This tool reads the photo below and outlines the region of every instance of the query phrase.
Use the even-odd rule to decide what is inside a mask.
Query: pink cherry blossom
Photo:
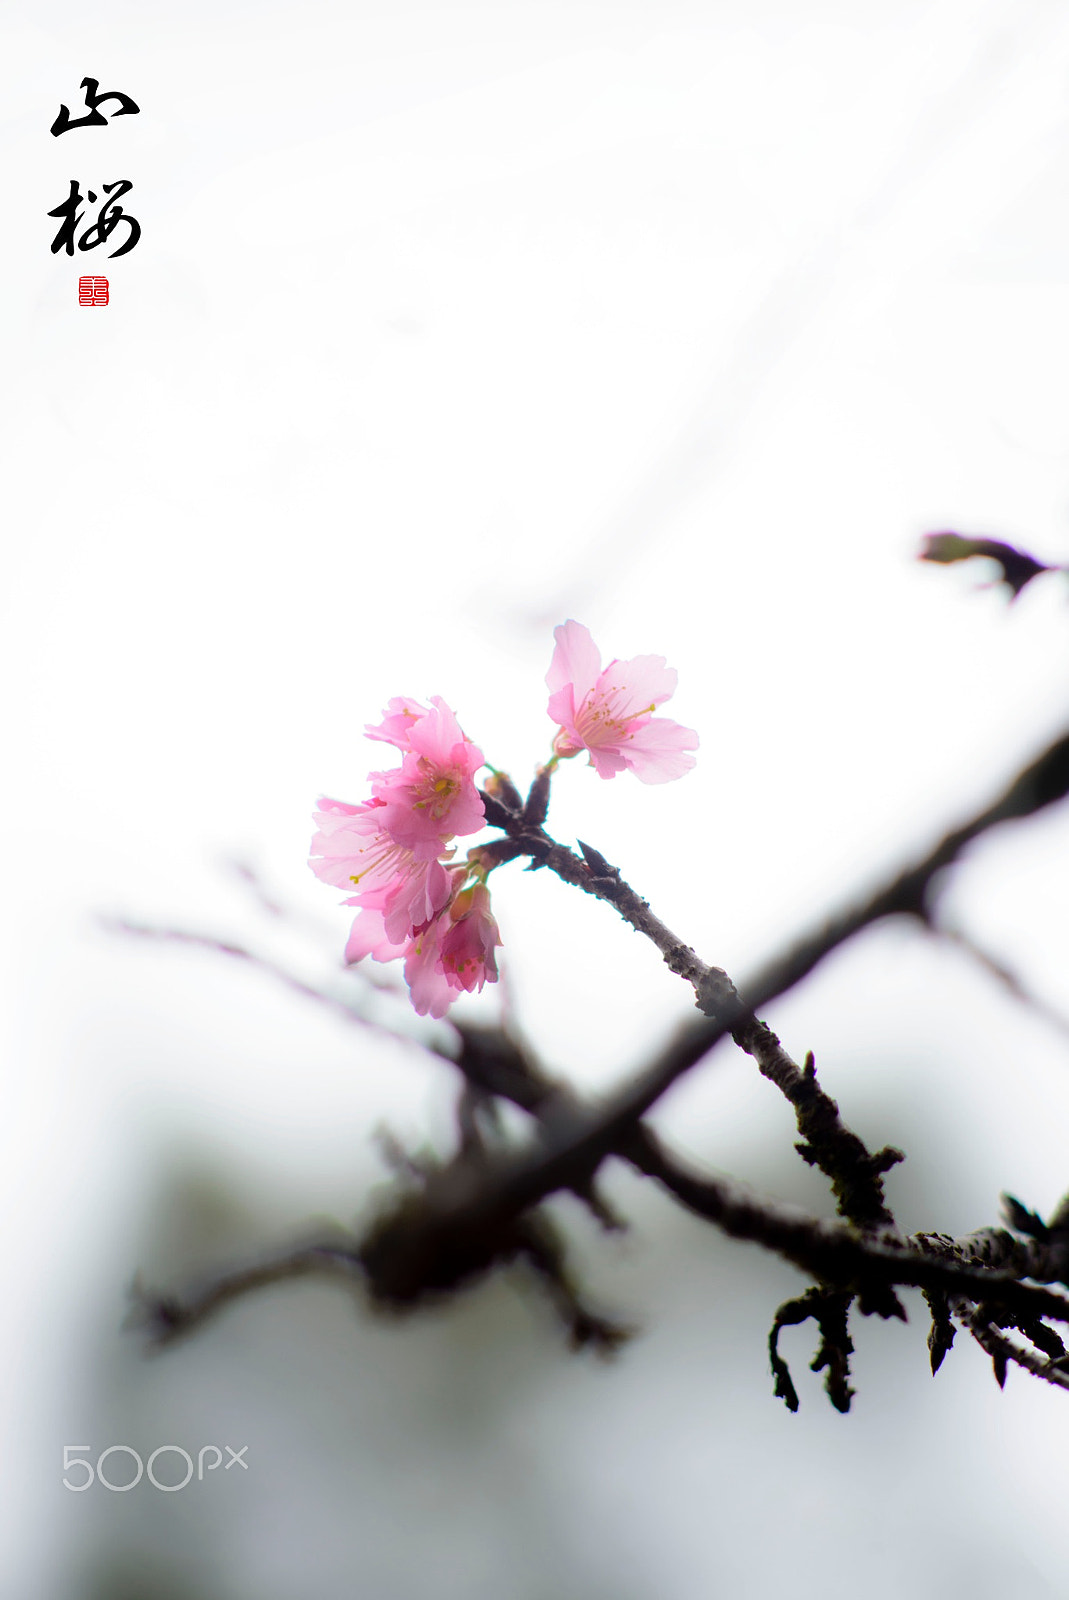
[[[494,949],[501,945],[500,930],[490,908],[490,895],[485,883],[479,882],[460,892],[453,901],[448,912],[438,919],[442,929],[439,934],[440,966],[452,988],[468,991],[481,990],[486,981],[495,982],[498,976]]]
[[[384,807],[376,800],[355,805],[327,797],[322,797],[312,818],[318,826],[312,840],[310,866],[322,880],[340,888],[356,885],[366,890],[380,887],[390,882],[412,859],[411,852],[400,846],[383,828]]]
[[[401,696],[392,698],[388,703],[382,722],[377,725],[365,724],[365,733],[368,738],[391,744],[404,751],[409,749],[409,735],[414,724],[430,714],[429,709],[412,698]]]
[[[449,905],[426,924],[398,943],[391,938],[386,913],[389,891],[385,889],[368,891],[351,930],[344,957],[350,965],[368,956],[381,963],[404,958],[404,972],[416,1013],[442,1018],[460,993],[481,990],[486,982],[497,982],[498,974],[494,951],[501,943],[498,925],[491,911],[489,892],[484,884],[477,883],[456,893]],[[464,876],[464,869],[451,869],[455,884]]]
[[[447,868],[439,859],[419,859],[384,830],[386,807],[378,802],[354,806],[337,800],[322,799],[314,818],[319,826],[313,838],[310,865],[319,877],[338,888],[358,890],[344,903],[374,907],[383,914],[385,933],[394,944],[401,944],[412,931],[430,921],[448,902],[455,886]]]
[[[372,775],[374,800],[384,808],[381,824],[390,837],[422,859],[439,855],[446,839],[479,831],[485,821],[484,805],[474,782],[474,774],[484,763],[482,751],[465,736],[450,708],[436,696],[430,709],[417,716],[410,713],[416,702],[391,701],[390,706],[404,708],[386,717],[382,726],[396,736],[374,735],[395,743],[404,738],[402,765],[397,769]]]
[[[405,975],[416,1014],[443,1018],[457,995],[442,967],[435,922],[400,943],[394,943],[387,937],[382,910],[366,905],[354,920],[345,951],[345,962],[353,964],[369,956],[381,964],[403,958]]]
[[[368,737],[395,746],[402,754],[399,768],[371,774],[372,799],[357,805],[325,797],[318,803],[310,866],[325,881],[350,892],[345,903],[358,908],[345,951],[346,962],[402,960],[414,1008],[420,1014],[442,1018],[460,993],[471,992],[498,977],[494,951],[501,942],[485,885],[486,866],[478,858],[453,866],[453,838],[478,831],[485,822],[484,806],[473,778],[484,763],[482,752],[466,737],[451,709],[437,696],[428,707],[405,696],[390,700],[380,724],[367,726]]]
[[[613,660],[603,671],[600,653],[586,627],[572,620],[555,629],[556,646],[546,680],[551,692],[547,712],[560,727],[552,745],[557,758],[568,758],[585,749],[600,776],[607,779],[629,769],[644,783],[657,784],[678,778],[695,765],[695,757],[686,753],[698,747],[697,733],[667,718],[653,716],[654,710],[674,694],[678,674],[659,656],[640,656],[627,661]]]

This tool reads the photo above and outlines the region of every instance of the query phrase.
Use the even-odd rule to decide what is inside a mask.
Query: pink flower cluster
[[[402,960],[414,1007],[420,1015],[443,1016],[460,992],[478,990],[498,977],[494,950],[502,944],[485,882],[490,870],[508,856],[473,849],[464,864],[453,864],[455,838],[480,831],[486,812],[473,775],[485,764],[481,751],[465,736],[448,705],[436,696],[429,707],[400,696],[391,700],[380,724],[367,726],[367,735],[401,751],[400,767],[370,774],[371,799],[356,805],[324,797],[318,804],[310,865],[319,878],[350,893],[344,903],[359,907],[344,953],[348,962]],[[601,656],[587,628],[570,620],[555,630],[556,646],[546,680],[551,692],[547,711],[558,725],[551,759],[539,773],[548,797],[548,778],[559,761],[585,751],[602,779],[628,769],[646,784],[676,779],[694,766],[695,732],[653,712],[675,691],[677,676],[661,656],[642,656],[601,667]]]
[[[697,733],[653,712],[676,691],[677,674],[661,656],[640,656],[627,661],[613,660],[603,671],[600,653],[586,627],[572,620],[554,629],[556,646],[546,680],[551,692],[547,712],[560,726],[553,745],[555,759],[571,757],[585,749],[600,777],[607,779],[629,769],[644,783],[655,784],[676,779],[695,766],[693,751],[699,744]]]
[[[477,865],[451,865],[453,838],[481,830],[485,811],[473,774],[484,764],[482,752],[464,735],[452,711],[436,696],[429,708],[403,696],[390,701],[381,724],[367,727],[368,736],[396,747],[402,754],[401,767],[371,774],[372,798],[358,805],[325,798],[318,804],[310,865],[321,879],[341,889],[357,889],[344,903],[359,906],[344,955],[350,963],[369,955],[378,962],[402,959],[414,1006],[418,1014],[442,1017],[461,991],[473,991],[498,978],[494,950],[501,942],[484,877]]]

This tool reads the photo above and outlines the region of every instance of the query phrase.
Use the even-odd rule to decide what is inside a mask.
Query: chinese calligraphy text
[[[78,127],[106,125],[110,119],[99,111],[100,105],[108,101],[119,101],[119,109],[110,115],[117,116],[139,114],[141,108],[130,97],[119,91],[108,91],[102,94],[98,93],[98,80],[86,76],[80,85],[86,92],[85,99],[88,112],[85,116],[72,120],[67,106],[63,104],[49,131],[57,138],[65,132]]]
[[[134,248],[141,235],[140,225],[135,218],[125,213],[117,201],[133,187],[129,180],[119,180],[103,186],[105,195],[111,197],[102,204],[95,222],[89,225],[77,240],[78,248],[83,251],[96,247],[105,242],[118,225],[124,222],[129,230],[126,240],[120,247],[109,252],[111,258],[122,256]],[[98,197],[90,188],[83,197],[76,180],[70,180],[70,194],[63,204],[49,212],[49,216],[60,218],[61,224],[51,245],[53,255],[65,248],[67,255],[73,255],[77,227],[85,218],[85,213],[78,209],[86,197],[93,204]]]

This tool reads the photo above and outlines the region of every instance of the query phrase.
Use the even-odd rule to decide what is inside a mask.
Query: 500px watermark
[[[129,1445],[113,1443],[100,1452],[94,1465],[89,1455],[92,1446],[65,1445],[63,1449],[64,1487],[73,1492],[84,1492],[96,1481],[109,1491],[121,1493],[133,1489],[146,1474],[150,1484],[162,1492],[176,1492],[186,1487],[196,1474],[197,1481],[203,1481],[206,1472],[215,1471],[223,1462],[223,1454],[218,1445],[204,1445],[197,1453],[195,1469],[193,1457],[182,1447],[172,1444],[164,1444],[153,1450],[145,1464],[140,1454]],[[164,1456],[178,1456],[184,1464],[185,1475],[175,1482],[164,1481],[156,1472],[156,1463]],[[115,1455],[125,1455],[133,1459],[134,1475],[127,1481],[113,1481],[109,1470],[105,1472],[105,1464]],[[248,1463],[244,1458],[248,1449],[247,1445],[236,1451],[226,1444],[224,1448],[229,1458],[223,1468],[227,1471],[236,1464],[248,1471]],[[81,1469],[85,1472],[83,1481],[73,1481],[66,1475],[75,1469]],[[173,1475],[173,1463],[167,1475]]]

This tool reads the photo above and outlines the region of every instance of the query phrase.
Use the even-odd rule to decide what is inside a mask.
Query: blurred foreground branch
[[[159,1344],[190,1331],[238,1295],[292,1276],[321,1271],[361,1281],[374,1304],[401,1310],[431,1303],[510,1261],[524,1261],[546,1288],[574,1343],[609,1352],[628,1331],[589,1310],[567,1262],[565,1243],[541,1203],[563,1189],[577,1193],[607,1228],[621,1225],[596,1191],[598,1169],[608,1157],[621,1158],[721,1232],[774,1252],[813,1279],[814,1288],[777,1311],[770,1346],[776,1392],[794,1410],[798,1397],[777,1346],[781,1327],[813,1317],[821,1333],[816,1361],[835,1407],[845,1411],[851,1402],[849,1312],[906,1318],[897,1289],[924,1290],[932,1320],[933,1372],[953,1343],[955,1321],[990,1355],[1000,1383],[1010,1362],[1060,1387],[1069,1387],[1069,1358],[1050,1322],[1069,1323],[1069,1298],[1042,1285],[1069,1285],[1069,1205],[1063,1203],[1048,1224],[1015,1200],[1006,1200],[1008,1224],[956,1240],[935,1232],[902,1237],[884,1193],[883,1175],[904,1157],[891,1147],[871,1153],[819,1085],[812,1053],[800,1067],[757,1013],[862,930],[890,916],[909,915],[929,927],[943,877],[975,839],[1001,823],[1033,815],[1069,793],[1069,734],[1062,735],[1012,780],[992,803],[943,836],[926,854],[773,958],[742,990],[669,930],[595,848],[581,842],[578,855],[545,832],[550,769],[541,769],[525,801],[502,774],[484,796],[487,823],[502,836],[480,850],[492,867],[518,857],[611,905],[694,990],[701,1017],[674,1032],[638,1073],[597,1104],[550,1079],[529,1047],[508,1030],[451,1023],[449,1050],[438,1039],[413,1041],[452,1061],[463,1078],[456,1149],[439,1164],[408,1162],[361,1233],[297,1249],[223,1276],[183,1296],[136,1293],[139,1317]],[[641,1119],[668,1088],[730,1035],[795,1109],[802,1157],[828,1176],[840,1218],[830,1223],[757,1196],[731,1180],[690,1172]],[[236,945],[128,922],[116,924],[126,932],[203,942],[260,965],[303,993],[366,1023],[363,1012]],[[525,1141],[511,1145],[497,1133],[492,1106],[503,1098],[524,1109],[535,1124]]]

